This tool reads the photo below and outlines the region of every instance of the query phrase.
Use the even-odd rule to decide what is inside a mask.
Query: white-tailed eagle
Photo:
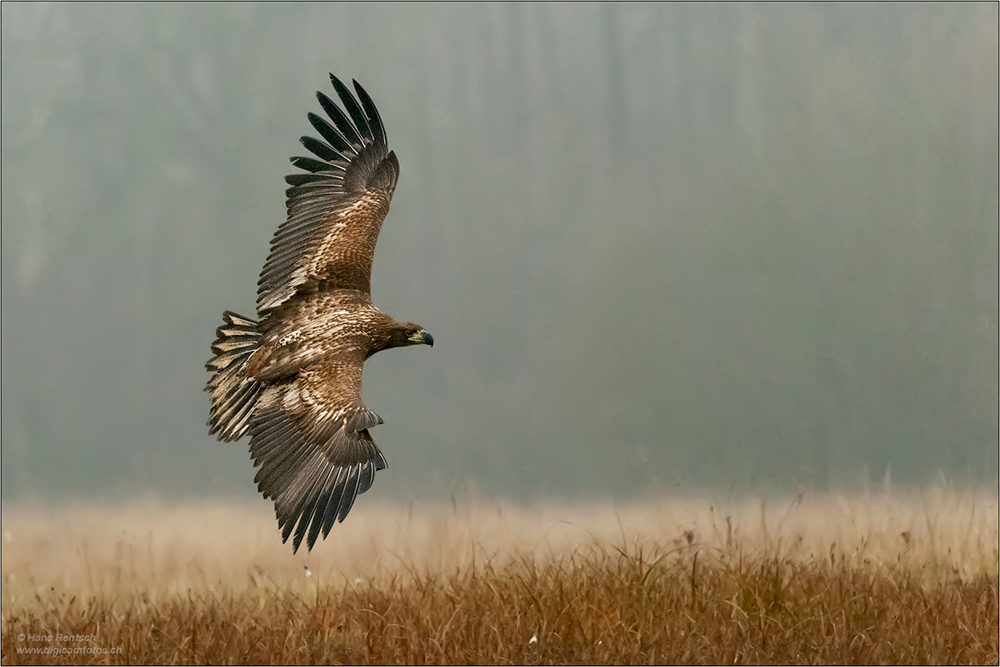
[[[212,394],[208,432],[227,442],[249,435],[259,491],[273,502],[284,542],[294,533],[293,548],[296,552],[304,537],[310,550],[321,532],[325,539],[335,521],[344,521],[357,495],[370,489],[376,471],[386,468],[386,461],[368,431],[383,420],[363,404],[361,394],[363,363],[375,353],[389,348],[433,343],[433,337],[416,324],[400,322],[380,312],[370,301],[370,276],[376,242],[399,176],[396,154],[388,150],[386,136],[379,114],[365,90],[355,81],[356,98],[341,81],[330,75],[343,109],[320,91],[316,96],[330,121],[310,112],[307,117],[321,138],[304,137],[300,140],[313,157],[292,157],[292,164],[304,171],[287,176],[287,218],[275,233],[257,287],[257,321],[226,311],[211,348],[214,355],[206,365],[212,375],[205,389]]]

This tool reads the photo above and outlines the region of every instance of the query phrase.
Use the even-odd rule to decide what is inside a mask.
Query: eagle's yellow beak
[[[433,347],[434,343],[433,337],[430,333],[423,330],[419,330],[409,337],[408,340],[415,344],[425,344]]]

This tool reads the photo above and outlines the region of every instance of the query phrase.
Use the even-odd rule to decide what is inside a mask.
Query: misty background
[[[387,422],[372,432],[390,462],[364,500],[440,497],[468,488],[509,499],[615,497],[733,488],[796,490],[880,483],[889,469],[894,483],[919,485],[941,479],[996,483],[998,459],[998,14],[997,4],[661,5],[2,4],[2,493],[4,499],[124,498],[139,494],[256,496],[247,442],[220,444],[206,434],[209,345],[225,308],[253,317],[257,277],[284,211],[284,179],[317,104],[315,90],[333,95],[327,72],[359,80],[376,102],[401,165],[400,181],[376,251],[372,298],[383,311],[432,331],[436,347],[385,352],[365,364],[364,399]]]

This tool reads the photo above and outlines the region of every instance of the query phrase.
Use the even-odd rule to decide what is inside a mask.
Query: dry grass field
[[[2,660],[4,664],[239,663],[941,663],[998,664],[998,515],[996,490],[980,492],[941,491],[728,502],[699,499],[674,499],[631,505],[513,507],[481,502],[382,508],[363,497],[349,518],[309,555],[281,545],[270,510],[263,502],[248,505],[139,503],[126,509],[68,507],[63,510],[3,507]]]

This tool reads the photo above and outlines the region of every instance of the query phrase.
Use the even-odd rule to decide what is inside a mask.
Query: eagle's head
[[[424,331],[419,325],[411,323],[404,323],[392,332],[392,346],[396,347],[401,346],[408,346],[425,344],[433,347],[434,341],[433,336],[428,332]]]

